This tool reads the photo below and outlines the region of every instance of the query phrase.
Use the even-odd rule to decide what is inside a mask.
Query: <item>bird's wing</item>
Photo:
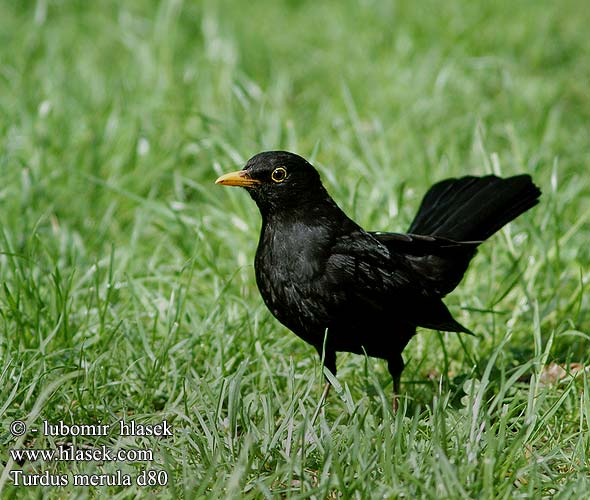
[[[391,255],[395,255],[402,258],[404,262],[408,264],[412,271],[413,278],[419,282],[433,295],[442,297],[451,292],[460,282],[466,270],[471,259],[476,252],[480,241],[458,242],[446,238],[411,234],[389,233],[376,232],[370,234],[387,248]]]
[[[372,234],[362,231],[356,231],[346,235],[338,237],[331,248],[327,261],[325,271],[328,282],[337,286],[353,290],[354,294],[370,302],[383,302],[385,297],[410,291],[417,294],[429,293],[421,286],[421,279],[403,255],[393,253]]]
[[[473,248],[482,243],[482,241],[457,241],[442,237],[405,233],[375,232],[368,233],[389,249],[398,252],[406,253],[414,255],[437,254],[442,252],[451,251],[458,248]]]
[[[357,231],[337,239],[331,250],[326,269],[329,280],[336,282],[351,282],[368,297],[378,294],[412,293],[418,296],[441,298],[454,289],[461,280],[470,260],[475,253],[479,242],[457,242],[442,238],[409,234],[387,233],[369,233],[362,231]]]
[[[360,309],[369,313],[388,313],[392,307],[402,308],[410,321],[419,326],[450,331],[470,332],[454,320],[440,299],[443,294],[437,286],[445,281],[436,277],[437,266],[441,265],[433,251],[453,253],[453,248],[465,249],[451,242],[410,235],[398,235],[358,231],[337,238],[328,257],[325,270],[325,277],[340,302],[340,307],[346,310]],[[476,251],[474,246],[470,252]]]

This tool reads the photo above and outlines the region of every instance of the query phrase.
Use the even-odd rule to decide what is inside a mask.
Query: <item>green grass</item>
[[[202,1],[97,2],[40,0],[0,3],[0,448],[1,498],[584,498],[590,489],[590,377],[585,371],[547,386],[541,378],[550,362],[588,364],[590,360],[590,185],[588,178],[590,47],[587,35],[590,16],[585,2],[384,2],[380,1],[274,2]],[[464,282],[446,301],[461,323],[478,333],[477,339],[423,331],[406,348],[402,410],[390,413],[391,381],[383,362],[347,354],[338,356],[338,383],[318,424],[309,427],[324,382],[315,352],[274,320],[263,305],[255,285],[252,265],[260,222],[256,207],[244,191],[214,187],[215,176],[239,166],[260,150],[281,148],[299,152],[317,165],[329,190],[346,212],[369,230],[405,230],[429,184],[452,175],[529,172],[543,189],[542,203],[483,246]],[[142,468],[167,471],[167,487],[13,487],[7,470],[22,468],[9,459],[9,448],[52,448],[61,443],[115,448],[146,447],[154,449],[155,463],[25,462],[26,473],[139,473]],[[142,423],[172,422],[174,435],[168,438],[128,437],[62,438],[29,433],[17,439],[9,435],[9,422],[113,423],[122,418]]]

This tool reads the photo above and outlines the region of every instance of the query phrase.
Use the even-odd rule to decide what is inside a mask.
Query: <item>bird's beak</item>
[[[233,172],[225,174],[219,177],[214,183],[229,186],[252,187],[262,184],[260,180],[254,179],[244,170]]]

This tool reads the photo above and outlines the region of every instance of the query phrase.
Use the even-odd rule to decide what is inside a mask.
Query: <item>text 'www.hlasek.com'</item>
[[[50,448],[30,448],[25,445],[9,449],[9,456],[14,465],[21,465],[24,469],[11,468],[9,476],[15,486],[53,486],[62,487],[71,485],[76,486],[119,486],[162,487],[168,484],[168,474],[166,470],[153,467],[154,461],[153,449],[145,447],[122,446],[121,441],[111,446],[103,444],[95,446],[88,444],[88,439],[99,438],[103,436],[166,438],[172,436],[172,428],[166,420],[153,424],[140,424],[132,420],[128,421],[120,420],[112,424],[67,424],[62,421],[55,423],[45,421],[37,428],[21,420],[15,420],[10,425],[10,433],[15,437],[42,435],[55,445]],[[93,473],[79,472],[52,473],[48,470],[43,471],[43,465],[58,462],[93,462],[100,466],[110,462],[132,464],[150,464],[125,472],[121,469],[102,473],[99,466]],[[24,466],[27,464],[34,464],[30,471]]]

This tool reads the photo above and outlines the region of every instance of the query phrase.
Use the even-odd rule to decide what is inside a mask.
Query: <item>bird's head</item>
[[[237,186],[244,187],[255,201],[263,213],[285,209],[292,209],[296,207],[304,207],[311,201],[318,201],[326,198],[327,194],[321,183],[319,174],[315,168],[303,158],[293,153],[282,151],[269,151],[257,154],[250,159],[242,170],[223,175],[216,180],[216,184],[228,186]]]

